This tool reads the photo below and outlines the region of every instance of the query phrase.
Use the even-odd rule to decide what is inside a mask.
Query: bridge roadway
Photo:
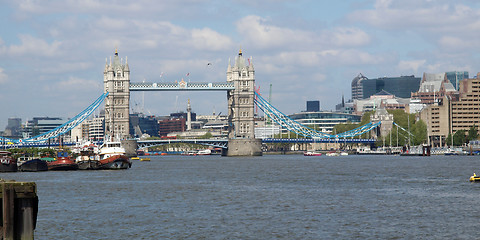
[[[185,82],[182,78],[182,81],[178,82],[170,82],[148,83],[149,82],[141,83],[130,83],[129,90],[132,91],[219,91],[234,90],[235,88],[233,82]]]
[[[223,148],[228,148],[228,139],[169,139],[165,140],[149,140],[137,141],[138,148],[144,148],[152,146],[168,144],[179,143],[186,143],[206,145],[211,146]],[[374,144],[376,140],[374,139],[354,139],[350,138],[334,139],[313,139],[309,138],[301,139],[272,138],[271,138],[262,139],[262,143],[353,143],[370,144]]]
[[[176,139],[154,140],[141,140],[137,141],[137,145],[139,149],[154,146],[169,144],[180,143],[184,143],[197,144],[216,147],[227,149],[228,147],[228,139],[224,138],[220,139]],[[262,139],[262,143],[355,143],[370,144],[374,144],[376,140],[374,139],[353,139],[349,138],[341,139],[313,139],[309,138],[297,139],[275,138],[266,138]],[[55,147],[60,145],[57,143],[28,143],[10,144],[2,145],[0,141],[0,149],[18,148],[33,147]],[[66,146],[74,146],[77,144],[73,142],[64,142],[63,145]]]

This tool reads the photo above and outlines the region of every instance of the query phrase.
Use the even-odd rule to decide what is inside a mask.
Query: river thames
[[[469,183],[469,177],[475,172],[480,173],[480,156],[437,156],[427,157],[371,156],[305,157],[301,155],[266,155],[262,157],[240,158],[213,156],[164,156],[152,157],[150,162],[133,161],[132,169],[113,171],[87,171],[18,173],[2,173],[1,178],[19,181],[33,181],[38,184],[39,207],[35,239],[470,239],[478,236],[478,223],[480,183]]]

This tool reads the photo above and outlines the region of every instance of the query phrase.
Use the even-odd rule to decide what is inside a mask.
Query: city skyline
[[[257,85],[264,96],[268,96],[269,85],[272,84],[272,104],[287,115],[305,108],[305,101],[318,99],[322,110],[333,110],[343,96],[350,100],[350,82],[360,73],[370,78],[409,75],[421,77],[424,72],[433,73],[452,71],[468,71],[473,77],[480,71],[479,58],[472,49],[477,49],[480,44],[476,39],[476,33],[480,27],[480,3],[468,0],[456,1],[412,1],[371,0],[334,2],[326,1],[292,1],[270,0],[254,3],[235,1],[154,1],[143,0],[133,3],[126,1],[45,1],[0,1],[0,99],[2,103],[0,129],[4,130],[9,117],[18,117],[24,120],[39,116],[73,117],[87,107],[103,92],[103,71],[105,64],[117,49],[124,61],[128,58],[132,82],[189,81],[225,81],[229,58],[231,63],[240,48],[246,57],[253,57]],[[145,114],[164,115],[186,108],[187,99],[191,98],[193,111],[203,115],[228,111],[225,92],[164,92],[158,93],[145,93]],[[143,93],[134,93],[131,100],[131,109],[143,105]]]

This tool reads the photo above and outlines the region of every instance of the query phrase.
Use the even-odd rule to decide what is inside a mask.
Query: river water
[[[262,157],[242,158],[211,156],[164,156],[152,157],[150,162],[133,161],[132,169],[112,171],[87,171],[18,173],[1,173],[1,178],[36,182],[39,196],[39,209],[35,239],[466,239],[477,237],[479,232],[478,216],[480,212],[480,183],[471,183],[467,180],[475,171],[480,172],[480,156],[439,156],[425,157],[371,156],[305,157],[301,155],[266,155]]]

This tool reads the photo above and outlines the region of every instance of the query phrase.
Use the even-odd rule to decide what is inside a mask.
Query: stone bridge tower
[[[235,89],[227,91],[228,109],[228,127],[229,131],[228,135],[229,141],[227,156],[258,156],[262,155],[260,139],[255,139],[254,130],[255,125],[254,116],[254,108],[255,74],[253,64],[249,58],[247,65],[241,51],[241,49],[235,60],[235,64],[231,66],[229,61],[227,72],[227,82],[233,82]]]
[[[130,72],[127,59],[124,65],[119,57],[116,49],[113,61],[113,63],[111,57],[109,65],[106,60],[104,75],[104,93],[109,92],[109,94],[105,100],[105,134],[106,140],[118,140],[127,138],[129,135],[129,101],[130,95],[129,91],[130,81]]]

